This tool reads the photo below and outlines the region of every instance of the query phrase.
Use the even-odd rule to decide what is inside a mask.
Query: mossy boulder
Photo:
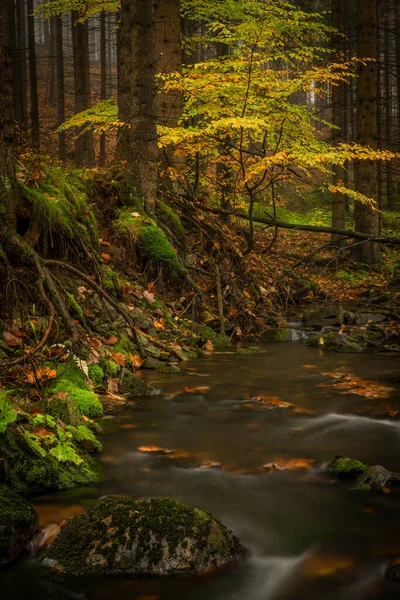
[[[65,394],[72,400],[81,414],[89,418],[97,418],[103,416],[104,413],[102,405],[98,396],[89,386],[86,382],[84,373],[75,363],[67,366],[63,365],[59,366],[57,370],[59,377],[52,382],[48,389],[49,395],[54,396],[60,393]]]
[[[315,309],[304,312],[303,321],[306,326],[317,330],[321,330],[325,327],[333,326],[334,327],[340,327],[344,323],[345,313],[342,307],[328,307]]]
[[[176,365],[172,364],[167,364],[163,363],[159,368],[158,371],[162,373],[171,374],[177,374],[181,373],[181,369]]]
[[[210,571],[246,554],[246,550],[232,532],[209,513],[168,498],[137,499],[133,498],[114,498],[110,497],[100,501],[85,514],[70,520],[62,529],[56,540],[45,552],[43,563],[58,574],[73,576],[133,575],[160,576]]]
[[[195,331],[198,336],[201,340],[207,341],[211,341],[215,350],[224,350],[230,348],[229,340],[225,334],[218,333],[208,326],[204,324],[195,325]]]
[[[347,479],[356,479],[368,471],[368,465],[367,465],[356,459],[341,456],[337,455],[331,462],[328,467],[329,472],[334,475],[340,478]]]
[[[264,349],[257,346],[248,346],[250,347],[241,348],[237,350],[237,354],[247,356],[245,355],[265,354],[268,352]]]
[[[147,357],[149,358],[146,358],[142,366],[143,369],[148,370],[157,370],[162,364],[160,360],[151,357]]]
[[[368,490],[381,490],[390,486],[395,481],[399,481],[399,476],[389,471],[381,465],[374,465],[367,468],[367,469],[358,479],[353,489]]]
[[[38,515],[32,506],[4,484],[0,484],[0,566],[19,556],[38,525]]]
[[[120,393],[125,394],[136,396],[149,396],[156,395],[160,394],[160,390],[153,387],[149,384],[133,374],[128,368],[122,368],[119,383],[119,389]]]
[[[279,342],[292,342],[300,340],[305,338],[305,332],[286,327],[278,328],[272,328],[265,329],[260,335],[260,339],[264,342],[268,342],[272,343]]]
[[[45,407],[46,413],[57,419],[60,419],[65,425],[78,426],[82,421],[82,416],[75,402],[64,392],[60,392],[46,400]]]
[[[306,345],[313,347],[319,347],[329,351],[341,353],[359,353],[363,351],[363,349],[356,339],[344,334],[332,333],[333,334],[317,335],[307,340]]]
[[[43,457],[36,453],[27,442],[19,428],[9,427],[0,440],[0,453],[7,461],[6,482],[9,487],[22,496],[38,494],[51,490],[66,490],[75,487],[85,485],[98,479],[98,475],[95,471],[93,461],[89,456],[82,452],[80,456],[83,462],[78,465],[68,462],[61,462],[49,453]]]

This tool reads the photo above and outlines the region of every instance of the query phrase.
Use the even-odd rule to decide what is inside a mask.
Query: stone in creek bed
[[[38,525],[38,515],[32,506],[25,500],[19,496],[4,484],[0,484],[0,566],[19,556],[32,536]]]
[[[43,564],[58,574],[74,576],[90,575],[99,576],[129,575],[134,576],[161,576],[210,571],[247,554],[239,539],[226,527],[209,513],[168,498],[117,498],[109,497],[100,501],[85,514],[70,520],[62,529],[54,543],[44,553]]]
[[[327,326],[340,326],[344,323],[345,313],[342,307],[333,306],[335,307],[329,307],[313,309],[308,311],[305,311],[303,317],[303,321],[306,326],[317,330],[321,330]]]
[[[119,383],[119,389],[120,393],[125,394],[129,394],[135,396],[149,396],[156,395],[160,394],[160,390],[156,389],[146,382],[132,374],[128,369],[124,367],[121,372]]]

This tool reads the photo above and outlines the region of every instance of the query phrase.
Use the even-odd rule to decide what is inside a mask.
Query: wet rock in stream
[[[375,465],[369,466],[356,459],[340,456],[336,456],[331,462],[328,467],[328,471],[339,478],[347,480],[357,480],[351,489],[356,490],[382,490],[396,483],[400,483],[400,474],[389,471],[380,465]]]
[[[43,564],[57,574],[73,576],[92,575],[102,576],[107,575],[156,576],[175,575],[181,573],[196,573],[213,570],[247,553],[238,538],[226,527],[209,513],[168,498],[118,498],[108,497],[100,501],[85,514],[72,519],[64,526],[56,540],[44,553]]]
[[[19,496],[4,484],[0,484],[0,566],[19,556],[23,551],[38,525],[38,516],[35,510],[28,502]]]

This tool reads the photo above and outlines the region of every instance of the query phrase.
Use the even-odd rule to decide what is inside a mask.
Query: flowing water
[[[400,386],[391,385],[385,377],[398,366],[398,359],[375,354],[343,355],[324,353],[318,349],[308,348],[300,343],[267,345],[268,354],[242,357],[232,353],[216,353],[185,364],[181,375],[148,374],[146,379],[163,390],[162,396],[139,400],[120,414],[102,421],[104,451],[100,458],[104,468],[103,482],[95,487],[47,496],[35,501],[44,525],[52,523],[78,513],[103,495],[169,496],[210,511],[235,531],[250,551],[250,558],[214,574],[154,580],[118,579],[62,582],[51,580],[34,559],[22,561],[0,573],[1,598],[14,599],[58,598],[100,600],[115,598],[122,600],[298,600],[322,599],[326,600],[389,599],[398,597],[400,589],[383,578],[386,565],[400,554],[400,489],[393,489],[391,493],[350,491],[350,484],[339,482],[327,473],[326,464],[337,453],[400,471],[400,421],[395,413],[400,406]],[[367,397],[363,397],[334,386],[333,370],[357,377]],[[251,400],[258,396],[276,397],[296,406],[269,410],[266,403]],[[151,445],[175,451],[167,454],[156,454],[137,450]],[[365,409],[381,406],[385,407],[380,419],[369,417]],[[262,466],[272,463],[286,469]]]

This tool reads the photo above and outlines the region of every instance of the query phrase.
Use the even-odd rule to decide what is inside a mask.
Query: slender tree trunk
[[[391,75],[391,55],[390,51],[391,47],[391,38],[390,33],[392,24],[388,14],[385,20],[385,43],[384,47],[385,51],[385,113],[386,117],[385,122],[385,127],[386,147],[390,150],[392,150],[392,118]],[[386,206],[388,210],[394,210],[393,179],[393,170],[391,161],[386,161],[386,188],[387,202]]]
[[[106,15],[103,9],[100,15],[100,54],[101,76],[101,82],[100,99],[104,101],[107,97],[107,75],[106,54],[107,50],[106,29]],[[100,136],[100,151],[99,155],[98,162],[100,166],[104,165],[106,150],[106,136],[104,132]]]
[[[382,61],[384,61],[384,53],[381,52],[381,33],[379,29],[377,31],[377,54],[378,58],[377,69],[377,145],[378,149],[382,149],[383,145],[383,121],[382,82],[383,70]],[[383,165],[382,161],[377,161],[377,193],[376,197],[378,209],[381,211],[383,206],[383,188],[384,178]],[[381,234],[383,222],[381,213],[379,211],[378,216],[378,230]]]
[[[1,66],[0,73],[0,249],[9,235],[12,235],[15,230],[15,210],[17,194],[17,184],[14,166],[14,125],[12,71],[12,63],[9,42],[8,8],[6,2],[0,2],[0,62]]]
[[[155,105],[154,42],[152,3],[147,0],[122,0],[121,5],[119,41],[119,119],[129,126],[121,130],[117,146],[117,157],[127,162],[127,176],[136,192],[142,199],[147,213],[154,215],[158,173],[158,154]]]
[[[377,0],[358,0],[357,5],[358,31],[358,56],[373,59],[373,61],[364,65],[360,64],[358,68],[357,93],[357,136],[358,142],[373,149],[377,149],[377,52]],[[377,166],[375,161],[359,161],[357,166],[356,183],[356,190],[371,198],[377,198]],[[355,208],[355,227],[358,232],[370,234],[376,234],[378,230],[378,212],[367,205],[357,201]],[[373,264],[377,263],[379,257],[377,245],[369,242],[355,246],[355,253],[359,261],[369,262]]]
[[[19,56],[17,43],[16,22],[16,11],[15,0],[8,0],[8,16],[9,38],[9,44],[12,67],[13,95],[14,100],[15,118],[18,124],[21,125],[22,121],[21,105],[20,100],[20,89],[19,76],[20,74],[18,62]]]
[[[55,19],[56,45],[57,71],[57,126],[59,126],[65,122],[65,86],[64,63],[63,38],[63,23],[62,16],[57,16]],[[58,135],[59,136],[58,155],[60,160],[65,161],[66,159],[66,142],[65,131],[61,131]]]
[[[25,0],[16,0],[17,37],[18,53],[18,63],[19,73],[18,77],[19,87],[19,94],[21,114],[21,126],[26,132],[28,125],[28,102],[27,67],[27,56],[26,25],[26,11]]]
[[[50,17],[50,47],[49,54],[50,52],[49,61],[49,85],[48,102],[50,106],[55,106],[56,96],[56,17]]]
[[[340,82],[338,86],[332,86],[332,123],[336,128],[332,128],[332,143],[335,145],[343,141],[343,128],[344,130],[343,116],[345,111],[344,102],[344,83]],[[334,195],[332,199],[332,227],[345,229],[345,197],[342,195]],[[339,32],[343,32],[342,0],[332,0],[332,5],[333,25]],[[333,166],[333,185],[344,180],[344,169],[338,166]],[[341,35],[334,35],[333,40],[333,44],[336,54],[340,54],[343,50],[343,39]],[[343,243],[338,236],[332,235],[332,243],[337,244]]]
[[[40,131],[39,110],[38,95],[37,78],[36,57],[35,34],[35,24],[33,12],[33,0],[27,0],[28,26],[29,65],[30,83],[30,107],[31,129],[31,137],[33,145],[36,149],[40,149]]]
[[[73,46],[74,68],[75,94],[75,114],[87,110],[91,105],[91,101],[89,63],[89,27],[87,19],[84,23],[77,23],[78,15],[77,11],[72,11],[72,32]],[[77,166],[81,167],[95,164],[95,158],[93,140],[93,135],[91,131],[84,132],[79,136],[80,130],[78,127],[75,149],[75,157]]]

